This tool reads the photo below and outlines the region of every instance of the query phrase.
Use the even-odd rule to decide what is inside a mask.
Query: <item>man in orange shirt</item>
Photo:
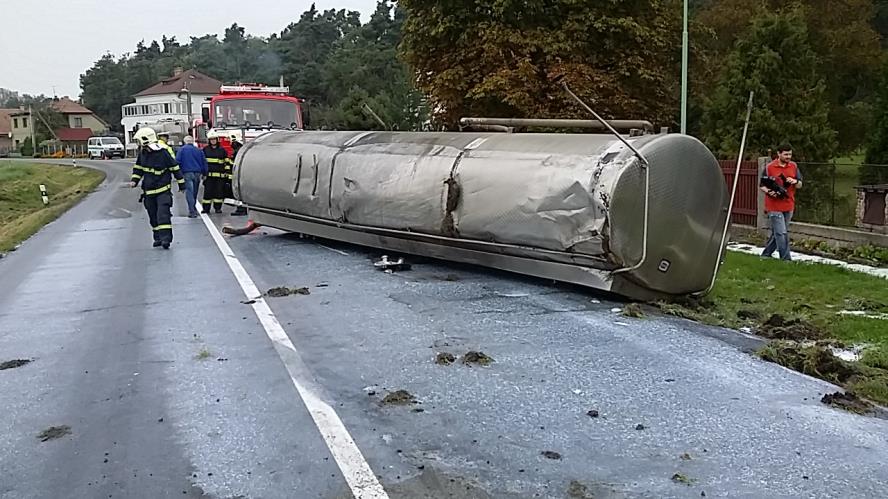
[[[774,250],[778,251],[781,259],[791,261],[788,230],[795,207],[795,191],[802,186],[802,175],[796,163],[792,162],[792,148],[787,144],[778,146],[778,157],[766,166],[762,174],[761,185],[761,190],[765,192],[765,209],[771,225],[771,235],[762,254],[763,257],[772,257]]]

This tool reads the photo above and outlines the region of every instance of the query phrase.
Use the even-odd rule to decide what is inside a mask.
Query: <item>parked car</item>
[[[115,157],[125,158],[125,147],[117,137],[91,137],[88,142],[88,157],[91,159],[111,159]]]

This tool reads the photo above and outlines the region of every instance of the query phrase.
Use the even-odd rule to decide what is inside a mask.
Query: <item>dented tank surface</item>
[[[647,253],[643,263],[630,271],[612,272],[636,266],[644,254],[645,169],[633,152],[614,136],[602,134],[531,134],[388,132],[303,132],[281,131],[269,133],[243,147],[235,165],[235,196],[249,206],[256,223],[370,246],[478,264],[600,288],[640,299],[705,291],[715,270],[730,197],[717,160],[701,142],[687,135],[663,134],[626,138],[648,161],[650,178]]]

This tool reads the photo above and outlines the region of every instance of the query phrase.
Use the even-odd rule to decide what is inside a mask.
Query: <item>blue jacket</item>
[[[179,164],[183,173],[192,172],[204,175],[208,174],[208,164],[203,152],[192,144],[186,144],[181,147],[176,155],[176,160]]]

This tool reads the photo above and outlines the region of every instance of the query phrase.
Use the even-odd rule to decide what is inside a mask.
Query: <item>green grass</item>
[[[875,313],[888,313],[888,280],[827,265],[783,262],[775,259],[762,259],[753,255],[729,252],[720,271],[715,290],[699,304],[660,304],[664,312],[710,324],[736,328],[749,327],[755,330],[772,315],[779,314],[788,319],[797,319],[812,325],[823,332],[825,338],[845,345],[864,344],[872,345],[864,354],[863,363],[866,367],[866,375],[843,381],[845,386],[852,387],[861,394],[883,404],[888,404],[888,320],[838,315],[841,310],[862,310]]]
[[[8,251],[69,209],[101,183],[105,174],[92,169],[14,161],[0,161],[0,251]],[[42,183],[46,187],[50,203],[45,206],[42,201],[39,187]]]
[[[199,352],[195,357],[196,360],[204,360],[209,358],[213,355],[212,354],[207,348],[202,348]]]

